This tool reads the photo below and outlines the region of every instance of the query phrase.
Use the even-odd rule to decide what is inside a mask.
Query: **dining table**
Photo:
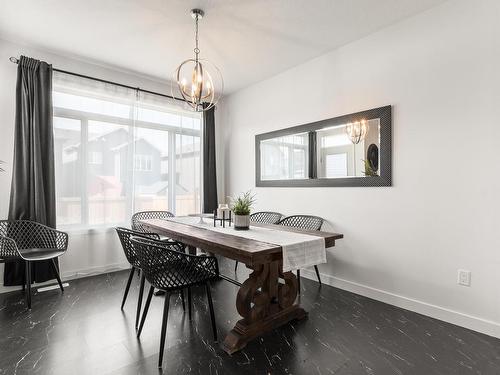
[[[191,254],[196,254],[197,249],[231,259],[245,264],[247,268],[251,270],[247,279],[242,283],[237,283],[239,287],[236,299],[236,309],[241,317],[227,335],[221,345],[224,351],[230,354],[234,353],[244,348],[248,342],[264,335],[274,329],[284,325],[293,320],[300,320],[307,317],[307,313],[300,304],[297,276],[290,270],[283,271],[283,247],[278,240],[276,244],[271,240],[262,241],[252,238],[228,225],[223,228],[214,228],[210,219],[197,223],[191,220],[181,221],[175,219],[149,219],[140,221],[150,231],[185,244]],[[324,238],[324,249],[334,247],[336,240],[343,238],[343,234],[320,231],[311,231],[279,225],[256,223],[252,222],[250,227],[268,229],[270,234],[286,236],[288,232],[301,234],[305,238]],[[225,275],[225,279],[232,280]]]

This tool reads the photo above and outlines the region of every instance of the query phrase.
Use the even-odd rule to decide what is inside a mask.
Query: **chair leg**
[[[136,331],[138,328],[139,321],[140,315],[140,311],[141,311],[144,288],[145,280],[144,272],[141,273],[141,278],[139,294],[137,307],[136,316],[136,320],[135,325]]]
[[[316,264],[314,267],[315,269],[319,284],[322,285],[322,284],[319,271],[318,268],[318,267]]]
[[[236,260],[235,265],[234,271],[237,272],[238,264],[238,260],[237,262]]]
[[[26,267],[25,265],[26,273],[26,283],[27,287],[26,300],[28,309],[31,309],[31,262],[27,261],[26,262]]]
[[[213,334],[215,343],[216,341],[217,343],[217,332],[215,318],[213,305],[210,288],[210,283],[206,281],[206,292],[209,305]]]
[[[192,318],[192,302],[191,289],[190,287],[186,288],[188,289],[188,309],[189,319],[191,322]]]
[[[181,288],[180,293],[182,304],[183,310],[185,313],[185,303],[184,290],[182,289]]]
[[[26,286],[26,272],[24,272],[23,275],[22,280],[23,284],[22,286],[22,290],[24,293]],[[25,264],[25,269],[26,267],[26,262],[24,262]]]
[[[127,298],[131,283],[132,280],[134,275],[135,269],[133,266],[130,271],[130,273],[127,282],[121,305],[121,310],[123,310],[124,306],[125,303]]]
[[[300,269],[298,269],[297,272],[298,288],[298,294],[301,294],[301,282]]]
[[[163,357],[166,335],[167,328],[168,312],[169,308],[170,292],[167,292],[165,296],[163,315],[162,322],[161,332],[160,345],[159,357],[158,366],[160,368],[162,367]]]
[[[152,286],[150,286],[150,288],[146,302],[142,315],[142,316],[139,328],[137,334],[137,338],[139,338],[141,334],[143,327],[148,311],[154,292],[154,287]]]
[[[60,288],[63,293],[64,291],[64,290],[61,279],[60,278],[59,272],[58,272],[56,264],[54,259],[51,259],[50,264],[54,274],[58,282]]]

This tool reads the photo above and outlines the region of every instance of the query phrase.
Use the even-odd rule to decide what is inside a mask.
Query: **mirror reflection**
[[[260,144],[261,161],[261,180],[280,180],[307,179],[309,176],[308,164],[309,146],[309,134],[306,132],[263,140]]]
[[[392,106],[380,107],[274,131],[255,136],[255,171],[256,187],[350,187],[391,186],[392,146]]]
[[[318,178],[372,177],[380,175],[379,161],[380,145],[380,118],[366,120],[361,120],[351,123],[322,128],[316,131],[316,140],[317,174]]]

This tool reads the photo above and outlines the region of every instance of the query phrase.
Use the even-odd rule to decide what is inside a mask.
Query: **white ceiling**
[[[396,22],[444,2],[443,0],[198,0],[0,0],[0,38],[26,43],[61,54],[74,56],[162,79],[169,79],[176,66],[184,59],[191,57],[193,46],[193,21],[189,15],[190,8],[201,7],[207,14],[200,24],[200,42],[201,56],[213,61],[221,69],[226,85],[226,93],[234,91],[269,77]]]

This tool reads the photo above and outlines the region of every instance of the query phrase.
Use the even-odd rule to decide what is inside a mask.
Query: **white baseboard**
[[[116,272],[121,270],[130,269],[130,264],[126,262],[122,263],[118,263],[101,266],[79,269],[77,270],[63,271],[61,277],[63,281],[82,278],[101,274],[105,273]]]
[[[129,269],[130,267],[129,263],[118,263],[100,266],[78,269],[79,270],[62,271],[61,276],[62,281],[66,281],[76,279],[112,272],[116,272],[122,270]],[[0,293],[13,292],[11,291],[21,290],[21,286],[10,287],[0,286]],[[41,287],[53,284],[57,281],[51,280],[46,282],[33,284],[33,288]]]
[[[322,283],[335,287],[386,303],[444,321],[495,337],[500,339],[500,322],[496,322],[456,311],[414,299],[389,292],[333,276],[320,273]],[[312,280],[317,281],[315,271],[311,269],[302,269],[301,276]]]

